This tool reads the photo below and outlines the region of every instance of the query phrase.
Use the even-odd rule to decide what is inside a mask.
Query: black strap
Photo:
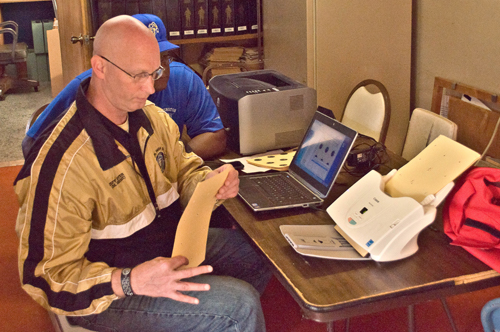
[[[137,133],[139,129],[134,122],[129,122],[130,138],[129,142],[130,144],[130,154],[133,160],[137,165],[144,180],[151,200],[155,208],[157,216],[160,217],[160,211],[159,207],[157,203],[156,197],[147,169],[143,156],[139,142],[137,137]],[[149,137],[146,139],[149,140]]]
[[[494,182],[490,181],[485,178],[484,177],[484,182],[487,186],[491,185],[492,186],[499,187],[500,189],[500,182]]]
[[[470,227],[476,228],[486,232],[495,237],[500,239],[500,231],[488,225],[476,220],[469,218],[468,217],[465,221],[465,225],[469,226]]]
[[[145,182],[149,196],[155,208],[157,217],[160,217],[160,212],[155,193],[152,184],[144,159],[143,152],[141,149],[138,139],[137,134],[141,127],[145,127],[148,133],[152,133],[152,129],[147,121],[144,120],[145,116],[142,110],[137,110],[134,112],[129,113],[129,133],[128,133],[114,124],[108,119],[98,112],[104,125],[115,139],[122,144],[129,153],[132,160],[137,166],[141,175]],[[147,137],[145,146],[146,144],[150,137]]]
[[[494,182],[490,181],[485,178],[483,180],[487,187],[488,186],[492,186],[500,188],[500,182]],[[500,197],[492,197],[491,202],[491,203],[495,205],[500,206]]]

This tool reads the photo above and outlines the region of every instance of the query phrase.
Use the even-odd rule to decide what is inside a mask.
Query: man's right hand
[[[180,293],[184,291],[207,291],[211,288],[209,284],[202,284],[184,281],[183,280],[197,275],[209,273],[213,271],[212,267],[207,265],[191,268],[182,269],[183,266],[188,264],[188,259],[182,256],[178,256],[171,258],[167,258],[159,257],[147,262],[141,264],[133,268],[130,276],[131,280],[131,286],[134,294],[155,297],[163,297],[170,298],[177,301],[195,304],[199,303],[199,299]],[[112,282],[113,291],[120,297],[125,297],[121,285],[121,268],[113,271]]]

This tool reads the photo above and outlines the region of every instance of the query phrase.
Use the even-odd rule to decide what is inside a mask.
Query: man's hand
[[[222,172],[227,169],[230,169],[227,177],[222,187],[221,187],[216,195],[216,199],[226,199],[235,197],[238,193],[239,189],[239,182],[238,173],[231,164],[226,164],[222,166],[207,174],[206,180]]]
[[[131,286],[135,295],[144,295],[152,297],[163,297],[170,298],[177,301],[195,304],[199,303],[199,299],[180,293],[184,291],[207,291],[211,288],[209,284],[202,284],[184,281],[183,280],[197,275],[209,273],[213,271],[212,267],[208,265],[201,266],[193,268],[179,269],[183,266],[188,264],[188,259],[180,255],[172,258],[167,258],[159,257],[139,265],[133,268],[130,276]],[[121,269],[118,269],[113,272],[112,281],[113,290],[119,297],[123,297],[124,295],[121,285]]]

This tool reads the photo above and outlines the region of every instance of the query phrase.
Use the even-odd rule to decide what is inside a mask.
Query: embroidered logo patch
[[[163,152],[159,152],[156,156],[156,160],[162,172],[164,172],[165,168],[165,159],[164,154]]]
[[[153,22],[148,25],[149,30],[156,36],[159,32],[159,29],[156,23],[154,22]]]
[[[122,173],[118,175],[114,180],[109,183],[110,187],[113,188],[114,188],[121,182],[125,179],[125,175]]]

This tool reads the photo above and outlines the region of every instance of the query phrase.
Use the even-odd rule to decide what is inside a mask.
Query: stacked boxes
[[[29,78],[32,79],[37,80],[41,82],[50,80],[49,72],[48,55],[48,50],[46,32],[47,30],[51,30],[53,26],[53,21],[49,20],[35,20],[31,21],[32,25],[33,40],[34,50],[34,59],[28,59],[28,64],[30,76]],[[28,58],[31,56],[33,58],[30,51]],[[30,68],[30,65],[35,66]]]

